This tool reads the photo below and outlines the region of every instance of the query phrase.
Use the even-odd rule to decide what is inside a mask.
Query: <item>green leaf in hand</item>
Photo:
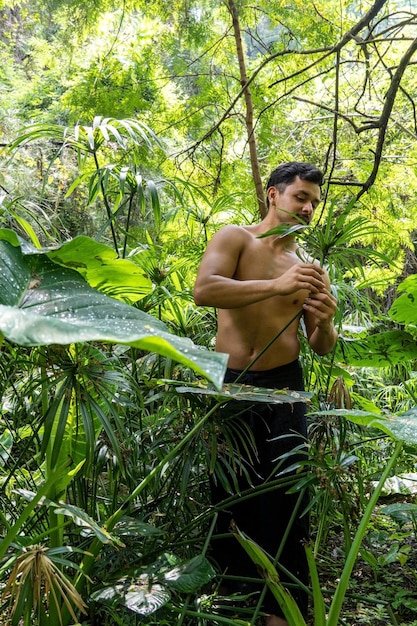
[[[280,237],[278,238],[283,238],[308,227],[308,224],[299,224],[293,225],[285,224],[281,224],[269,230],[268,231],[257,236],[257,238],[263,238],[274,235]]]

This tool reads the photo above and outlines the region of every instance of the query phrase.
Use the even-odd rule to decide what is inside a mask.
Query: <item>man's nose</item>
[[[309,213],[309,214],[313,212],[314,209],[311,201],[307,201],[303,206],[303,212]]]

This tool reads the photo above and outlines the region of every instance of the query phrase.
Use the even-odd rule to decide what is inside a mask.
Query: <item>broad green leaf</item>
[[[88,282],[90,286],[114,298],[133,303],[152,291],[152,284],[150,279],[138,265],[131,261],[119,258],[112,248],[85,236],[79,236],[70,241],[59,246],[54,246],[50,248],[37,248],[23,241],[12,230],[0,229],[0,239],[9,242],[15,247],[21,246],[22,254],[45,254],[56,264],[76,270]]]
[[[393,303],[389,311],[391,318],[398,323],[405,324],[417,325],[417,275],[408,276],[399,286],[397,291],[403,292]]]
[[[123,546],[122,542],[115,536],[109,533],[106,529],[101,526],[83,510],[76,506],[64,502],[60,502],[55,511],[56,514],[60,514],[72,518],[77,525],[89,530],[103,543],[110,543]]]
[[[163,579],[168,586],[170,588],[181,593],[194,593],[204,585],[210,581],[216,575],[214,570],[206,558],[201,555],[199,555],[189,560],[180,564],[164,574]]]
[[[21,246],[23,252],[23,246],[25,242],[13,231],[9,229],[1,228],[0,231],[0,239],[8,242],[13,246],[17,247]],[[28,244],[27,251],[29,248],[32,253],[37,251],[36,247],[29,243]]]
[[[114,298],[133,303],[152,291],[152,283],[140,267],[131,261],[118,258],[113,249],[84,236],[80,236],[65,244],[58,250],[49,252],[48,257],[55,263],[74,269],[83,276],[90,286]]]
[[[90,341],[106,341],[130,345],[144,350],[158,353],[193,369],[199,374],[208,378],[219,389],[222,383],[227,361],[227,355],[213,352],[195,346],[190,339],[171,335],[163,323],[132,306],[118,301],[91,288],[77,271],[54,264],[45,254],[22,254],[20,249],[3,240],[0,243],[0,332],[10,341],[23,346],[62,344]]]
[[[153,582],[147,576],[143,576],[136,580],[127,580],[121,581],[111,587],[107,587],[91,594],[92,600],[115,606],[122,605],[136,613],[143,615],[148,615],[154,612],[166,604],[171,597],[169,591],[161,585]]]
[[[417,444],[417,407],[415,407],[399,415],[392,416],[388,419],[382,421],[379,427],[390,435],[395,439],[403,441],[410,444]]]
[[[405,503],[399,502],[393,504],[384,506],[380,508],[380,513],[391,517],[401,524],[404,524],[410,521],[415,524],[417,519],[417,504],[409,503]]]
[[[370,367],[384,367],[410,360],[417,359],[417,344],[414,338],[407,332],[400,330],[396,330],[370,335],[363,339],[352,339],[340,338],[336,345],[336,360],[353,366]]]
[[[214,396],[218,400],[236,400],[276,404],[293,404],[299,402],[309,402],[313,394],[308,392],[297,391],[285,389],[271,389],[242,384],[224,384],[220,392],[203,384],[205,383],[201,383],[195,386],[179,386],[175,388],[178,393],[186,393],[208,395]]]
[[[336,409],[329,412],[320,412],[314,414],[316,415],[340,415],[357,424],[371,428],[376,428],[389,435],[394,439],[406,442],[412,444],[417,444],[417,407],[416,407],[398,415],[393,414],[385,415],[356,410]]]

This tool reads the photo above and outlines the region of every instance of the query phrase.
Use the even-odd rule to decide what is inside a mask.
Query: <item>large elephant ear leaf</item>
[[[370,335],[364,338],[350,340],[345,338],[340,338],[336,347],[336,357],[339,362],[355,366],[368,367],[386,367],[394,364],[417,359],[417,345],[413,336],[407,332],[402,330],[394,330]]]
[[[88,237],[80,236],[64,244],[59,249],[48,252],[48,256],[54,263],[74,269],[82,275],[91,286],[112,297],[132,303],[138,300],[151,291],[152,284],[150,279],[139,266],[129,260],[119,258],[113,249]]]
[[[152,281],[138,265],[129,260],[119,258],[112,248],[85,236],[80,236],[62,244],[54,245],[47,248],[37,248],[21,238],[13,231],[9,229],[0,229],[0,242],[7,242],[20,249],[23,255],[38,254],[44,254],[55,263],[75,270],[87,281],[89,285],[111,297],[130,303],[137,301],[152,290]]]
[[[150,615],[165,605],[169,600],[171,595],[168,589],[162,585],[145,577],[134,580],[124,579],[119,581],[114,585],[105,587],[92,593],[91,597],[93,601],[116,607],[123,606],[135,613],[145,616]]]
[[[3,239],[0,243],[0,332],[10,341],[25,346],[60,344],[89,341],[106,341],[130,345],[168,357],[192,369],[197,373],[211,380],[217,388],[221,388],[228,355],[208,351],[195,345],[191,340],[171,334],[163,323],[132,306],[109,297],[91,287],[77,271],[53,263],[44,251],[23,255],[21,248]]]
[[[402,324],[407,324],[417,326],[417,275],[412,275],[408,277],[399,285],[398,290],[401,294],[393,303],[389,311],[391,318],[395,321]]]

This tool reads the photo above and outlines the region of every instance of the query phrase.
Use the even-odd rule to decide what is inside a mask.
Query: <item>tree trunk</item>
[[[235,41],[239,65],[240,76],[240,80],[244,93],[246,109],[246,114],[245,118],[250,154],[251,167],[257,198],[261,218],[265,217],[267,212],[262,181],[259,167],[253,120],[253,103],[249,86],[247,86],[248,81],[246,71],[246,67],[237,8],[234,0],[228,0],[228,8],[232,17]]]

